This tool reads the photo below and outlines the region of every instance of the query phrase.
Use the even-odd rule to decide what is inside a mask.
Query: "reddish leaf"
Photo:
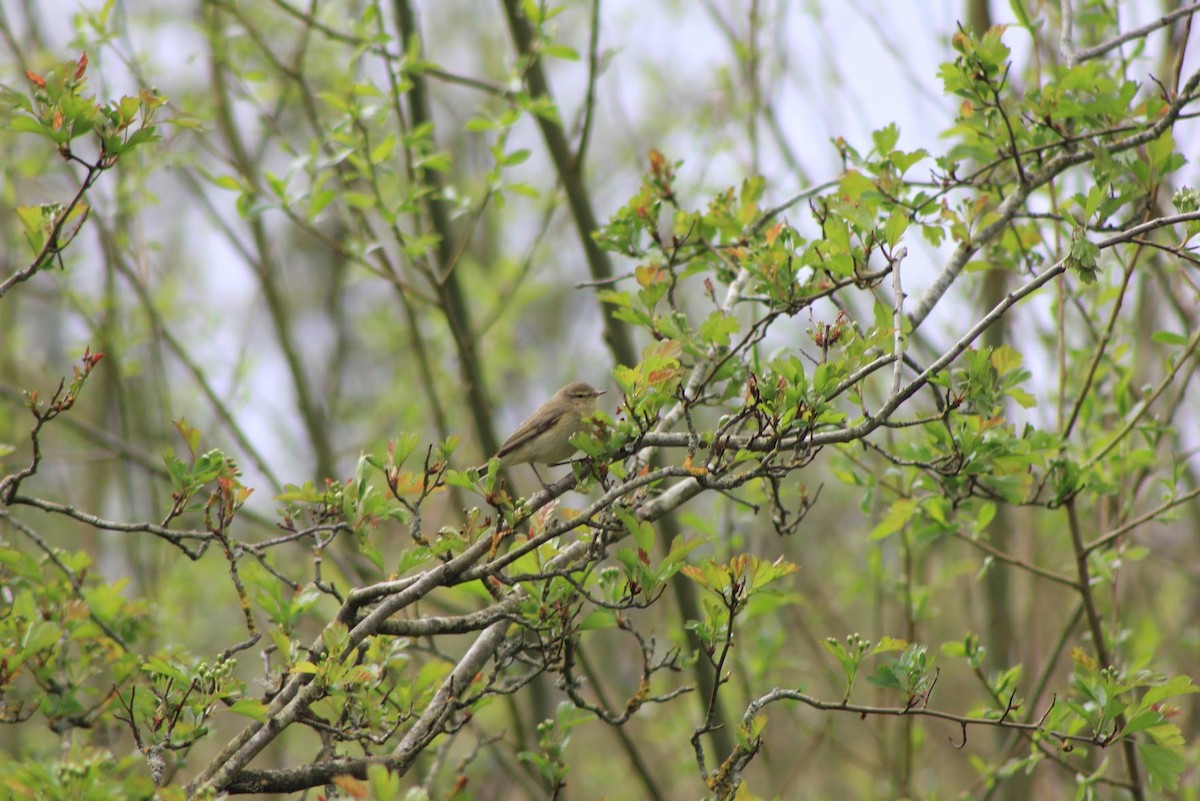
[[[783,228],[783,223],[778,223],[766,232],[765,236],[768,246],[773,246],[776,239]]]
[[[369,793],[365,783],[349,775],[341,775],[333,777],[333,784],[352,797],[358,799],[366,799]]]

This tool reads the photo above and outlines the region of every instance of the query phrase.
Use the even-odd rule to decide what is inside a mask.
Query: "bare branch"
[[[1195,14],[1200,8],[1200,3],[1192,3],[1169,12],[1153,22],[1130,30],[1112,39],[1098,45],[1083,50],[1070,52],[1071,60],[1063,62],[1069,66],[1101,56],[1125,43],[1144,38],[1149,34],[1172,23],[1177,19]],[[1062,5],[1070,7],[1070,0],[1062,0]]]

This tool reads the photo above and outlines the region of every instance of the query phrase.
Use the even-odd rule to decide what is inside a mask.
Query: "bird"
[[[552,465],[565,461],[579,449],[569,441],[572,436],[586,428],[585,419],[595,412],[596,398],[605,393],[585,382],[575,381],[562,387],[519,425],[500,447],[495,455],[501,467],[530,463],[541,484],[545,485],[536,469],[536,464]]]

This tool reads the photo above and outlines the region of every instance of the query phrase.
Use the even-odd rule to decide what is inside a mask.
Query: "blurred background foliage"
[[[1017,288],[1056,262],[1068,269],[995,322],[901,411],[921,426],[880,429],[729,494],[710,490],[647,530],[621,519],[664,582],[657,604],[620,613],[635,631],[681,650],[678,676],[643,686],[638,643],[612,615],[586,632],[587,684],[610,708],[696,682],[699,692],[642,708],[619,728],[580,714],[549,680],[477,709],[467,735],[424,756],[396,787],[437,798],[692,798],[723,789],[698,777],[692,732],[707,722],[708,770],[739,750],[755,752],[738,798],[1197,797],[1196,703],[1189,682],[1200,647],[1196,486],[1194,221],[1134,234],[1102,255],[1088,247],[1143,222],[1194,211],[1191,23],[1186,13],[1087,61],[1073,54],[1154,21],[1177,6],[1148,3],[593,2],[205,2],[11,3],[0,9],[0,82],[8,89],[0,138],[0,282],[22,271],[47,240],[28,210],[74,198],[90,170],[62,155],[56,122],[14,99],[73,74],[106,110],[121,147],[81,136],[71,152],[97,169],[78,235],[0,301],[0,475],[12,476],[30,462],[30,390],[44,402],[77,364],[78,402],[44,425],[41,463],[22,491],[132,528],[117,532],[54,508],[0,508],[8,665],[0,668],[9,791],[149,797],[152,775],[188,782],[261,708],[225,709],[269,691],[252,649],[227,662],[254,615],[281,653],[317,636],[332,651],[333,592],[310,591],[313,578],[341,591],[435,563],[408,559],[411,509],[350,495],[403,431],[415,436],[409,470],[428,453],[461,469],[479,463],[556,386],[578,378],[603,388],[614,448],[629,440],[635,403],[654,420],[668,411],[691,366],[733,353],[693,412],[696,429],[710,432],[740,408],[814,397],[893,347],[892,286],[885,270],[902,259],[910,354],[927,366]],[[1142,714],[1143,731],[1165,726],[1139,753],[935,721],[772,704],[764,730],[737,728],[747,705],[780,686],[832,705],[925,706],[1101,737]],[[172,528],[209,530],[227,503],[239,543],[269,543],[298,519],[348,522],[355,535],[237,562],[170,539]],[[128,718],[164,722],[127,693],[140,674],[167,698],[173,681],[193,688],[180,750],[136,760]],[[368,657],[403,680],[413,706],[427,701],[467,642]],[[424,532],[463,526],[486,501],[467,481],[451,482],[419,508]],[[884,381],[860,385],[813,416],[813,431],[852,425],[896,394]],[[1089,152],[1087,167],[1034,185],[992,237],[974,242],[1001,215],[1000,201],[1061,155]],[[719,565],[759,577],[730,641]],[[254,767],[302,764],[323,745],[318,733],[289,731]],[[419,614],[459,615],[488,606],[477,581],[428,598]],[[1116,138],[1146,130],[1174,107],[1176,132],[1109,154]],[[713,311],[747,263],[756,265],[736,308]],[[721,656],[719,704],[705,691],[705,647]],[[393,797],[380,775],[339,792]],[[946,295],[934,287],[966,243],[972,243]],[[515,495],[539,489],[523,468],[506,476]],[[674,565],[673,534],[704,539]],[[595,483],[562,503],[580,509],[599,494]],[[673,442],[663,459],[681,465],[687,443]],[[21,625],[39,616],[84,629]],[[643,570],[635,557],[620,567],[621,582]],[[1081,559],[1095,593],[1079,592]]]

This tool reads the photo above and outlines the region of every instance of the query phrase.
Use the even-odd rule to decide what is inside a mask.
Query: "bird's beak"
[[[601,395],[606,394],[606,391],[598,390],[597,392],[596,390],[594,397],[597,397]]]

